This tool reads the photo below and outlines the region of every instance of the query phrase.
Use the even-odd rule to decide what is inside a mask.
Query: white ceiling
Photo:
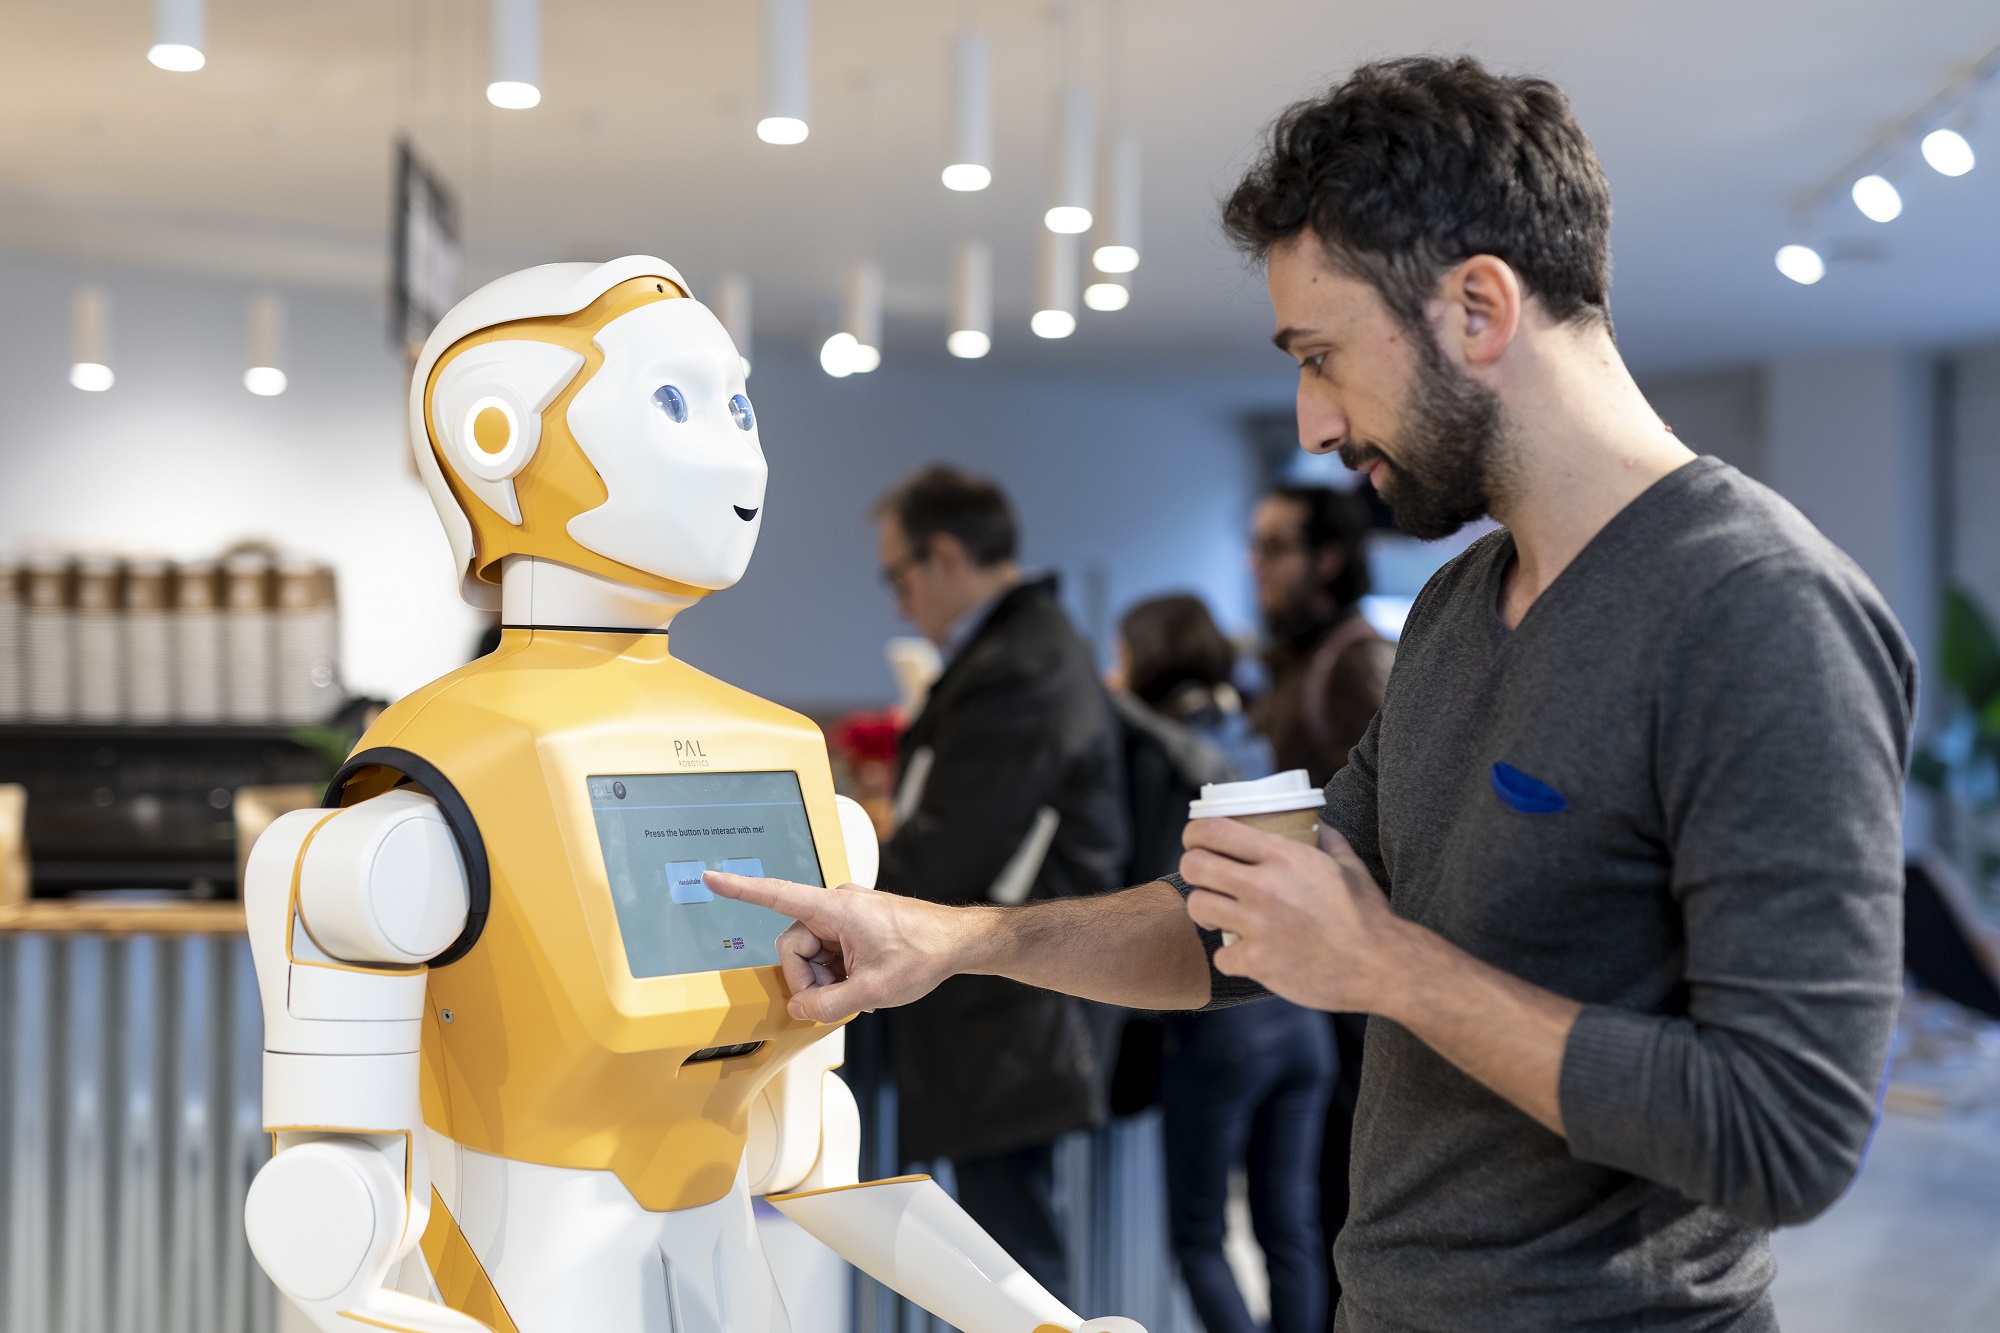
[[[1122,118],[1144,138],[1146,248],[1128,311],[1091,315],[1067,344],[1042,345],[1025,331],[1055,89],[1063,76],[1051,5],[983,0],[815,0],[811,139],[792,149],[757,142],[762,4],[751,0],[545,0],[543,106],[525,113],[486,107],[487,4],[476,0],[210,0],[207,70],[176,76],[145,63],[152,11],[146,0],[8,0],[0,9],[0,247],[110,265],[159,265],[283,283],[379,291],[384,283],[391,141],[407,131],[460,192],[475,279],[524,263],[650,250],[680,264],[698,284],[735,267],[753,276],[760,337],[828,332],[845,263],[874,257],[888,275],[890,355],[940,356],[951,245],[983,236],[998,252],[999,356],[1055,367],[1258,365],[1272,357],[1260,280],[1219,241],[1214,210],[1276,110],[1373,55],[1469,51],[1502,68],[1548,74],[1568,89],[1609,170],[1616,207],[1614,309],[1628,353],[1650,371],[1859,344],[1955,342],[2000,335],[2000,87],[1969,135],[1985,160],[1971,176],[1950,181],[1905,157],[1905,217],[1880,227],[1837,202],[1820,234],[1879,243],[1879,259],[1841,263],[1814,289],[1785,282],[1770,257],[1794,232],[1786,204],[2000,38],[1993,0],[1695,0],[1648,6],[1551,0],[1423,0],[1384,7],[1285,0],[1122,0],[1123,53],[1113,61],[1111,0],[1085,0],[1084,66],[1103,89],[1117,66]],[[937,183],[948,137],[947,43],[968,12],[994,38],[998,143],[995,186],[980,196],[954,196]]]

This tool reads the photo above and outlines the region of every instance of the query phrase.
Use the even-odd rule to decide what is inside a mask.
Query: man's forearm
[[[1110,894],[1005,907],[956,909],[975,914],[955,970],[999,976],[1093,1000],[1141,1009],[1176,1010],[1200,1008],[1208,1002],[1210,985],[1206,951],[1177,891],[1162,881]]]
[[[1565,1133],[1559,1098],[1560,1075],[1569,1033],[1582,1006],[1486,964],[1423,927],[1406,924],[1398,931],[1398,983],[1391,987],[1376,1011],[1400,1024],[1461,1070],[1559,1135]]]

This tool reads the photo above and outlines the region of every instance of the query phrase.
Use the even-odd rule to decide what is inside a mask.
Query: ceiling
[[[9,0],[0,10],[0,248],[84,262],[202,271],[262,282],[379,292],[385,284],[391,143],[406,132],[460,194],[472,279],[550,259],[658,252],[702,284],[733,268],[753,278],[759,337],[815,337],[832,330],[843,266],[875,258],[887,274],[889,356],[940,357],[950,250],[959,239],[986,238],[997,251],[998,359],[1080,369],[1264,365],[1272,358],[1261,281],[1217,237],[1214,211],[1273,113],[1366,57],[1470,50],[1500,68],[1549,74],[1568,90],[1605,163],[1616,201],[1614,310],[1629,356],[1654,372],[1851,345],[1958,342],[2000,335],[2000,87],[1969,134],[1984,164],[1954,181],[1905,156],[1891,174],[1905,187],[1906,214],[1887,227],[1867,222],[1841,199],[1825,212],[1821,240],[1866,242],[1813,289],[1786,282],[1770,259],[1797,232],[1786,205],[2000,38],[1992,0],[1693,0],[1651,7],[1551,0],[1420,0],[1382,7],[1283,0],[1084,0],[1080,66],[1145,144],[1145,248],[1128,311],[1093,315],[1067,343],[1042,344],[1025,329],[1062,57],[1052,5],[979,0],[819,0],[813,9],[811,139],[788,149],[757,141],[762,5],[754,0],[546,0],[542,106],[508,113],[484,104],[489,28],[485,0],[210,0],[206,70],[170,75],[145,63],[152,13],[148,0]],[[997,181],[982,195],[954,196],[937,182],[948,141],[948,42],[968,14],[994,40]]]

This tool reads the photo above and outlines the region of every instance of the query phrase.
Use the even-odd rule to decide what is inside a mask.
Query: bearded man
[[[988,973],[1136,1008],[1198,1007],[1271,991],[1310,1007],[1371,1014],[1354,1132],[1350,1216],[1337,1248],[1343,1330],[1774,1330],[1768,1230],[1812,1218],[1845,1188],[1868,1140],[1900,985],[1901,797],[1915,684],[1911,648],[1866,577],[1787,503],[1718,460],[1693,455],[1651,411],[1616,351],[1608,308],[1610,195],[1592,148],[1556,87],[1460,60],[1412,59],[1365,66],[1323,98],[1289,109],[1223,213],[1228,234],[1265,264],[1281,348],[1298,362],[1301,443],[1367,472],[1408,532],[1437,537],[1489,512],[1502,525],[1438,573],[1410,611],[1381,712],[1327,789],[1318,849],[1216,818],[1190,822],[1179,876],[1099,899],[961,910],[865,892],[716,877],[715,887],[797,918],[780,943],[797,1017],[823,1019],[912,999],[955,972]]]

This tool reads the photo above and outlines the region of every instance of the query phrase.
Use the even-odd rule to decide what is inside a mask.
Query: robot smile
[[[758,508],[745,508],[741,506],[732,506],[738,517],[746,522],[753,520],[759,512]]]

